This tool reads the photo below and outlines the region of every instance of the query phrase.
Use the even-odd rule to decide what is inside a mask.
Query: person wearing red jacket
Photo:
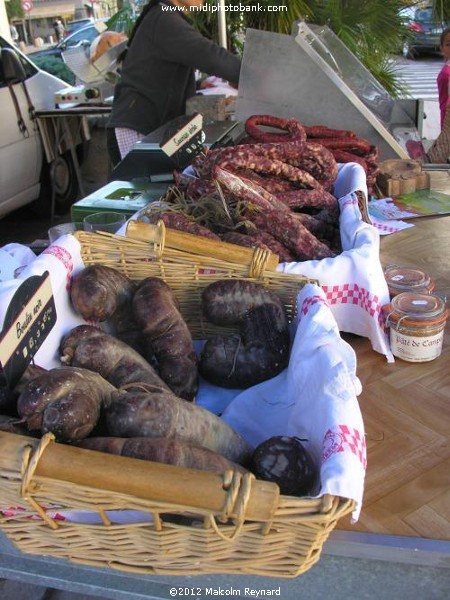
[[[440,49],[444,59],[445,63],[438,75],[437,80],[438,93],[439,97],[441,131],[438,137],[426,153],[421,142],[409,140],[406,145],[410,157],[421,162],[434,163],[445,163],[450,162],[450,26],[443,31],[440,40]]]
[[[201,9],[204,0],[150,0],[141,13],[130,36],[120,71],[120,79],[115,88],[112,110],[107,126],[108,150],[112,165],[117,165],[131,149],[138,140],[163,125],[185,113],[186,100],[196,93],[195,71],[217,76],[237,87],[241,65],[240,58],[203,36],[189,21],[189,14]]]

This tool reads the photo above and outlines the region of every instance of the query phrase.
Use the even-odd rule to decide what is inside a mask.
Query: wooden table
[[[443,351],[439,358],[425,363],[411,363],[396,359],[395,363],[387,363],[385,357],[374,352],[368,339],[344,335],[356,352],[358,361],[357,373],[363,385],[363,391],[359,398],[365,424],[368,449],[368,465],[363,508],[359,522],[355,525],[341,520],[335,539],[352,542],[351,536],[339,535],[342,531],[368,533],[370,543],[384,545],[385,550],[393,543],[413,550],[432,548],[448,561],[450,554],[450,317],[445,330]],[[382,265],[394,264],[421,268],[436,279],[436,290],[450,297],[450,216],[415,218],[413,227],[382,238],[380,256]],[[441,191],[450,193],[450,176],[448,172],[443,175]]]

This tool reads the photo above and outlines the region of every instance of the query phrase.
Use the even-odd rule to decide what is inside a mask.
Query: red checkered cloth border
[[[384,224],[377,222],[376,223],[372,223],[372,224],[375,228],[381,232],[383,232],[386,234],[394,233],[400,230],[396,227],[389,226],[388,224]]]
[[[299,311],[302,316],[306,315],[311,307],[317,304],[320,304],[327,305],[327,303],[323,297],[319,295],[315,295],[305,298]]]
[[[334,454],[349,451],[357,457],[365,470],[367,465],[366,442],[365,436],[357,429],[342,424],[333,429],[329,429],[324,436],[323,447],[322,462],[326,461]]]
[[[321,286],[326,296],[327,301],[330,306],[340,304],[349,304],[356,305],[368,312],[371,317],[376,317],[383,330],[385,326],[382,310],[382,305],[378,296],[372,294],[366,289],[355,283],[348,283],[346,284],[330,286],[325,285]]]
[[[56,244],[52,244],[41,253],[44,254],[48,254],[53,256],[62,262],[66,270],[66,289],[69,290],[74,266],[72,256],[69,251],[62,247]]]
[[[302,316],[307,314],[311,306],[320,303],[329,306],[339,304],[351,304],[358,305],[369,313],[371,317],[376,317],[381,328],[386,331],[386,326],[381,304],[378,297],[369,293],[366,289],[361,287],[357,284],[344,284],[342,285],[329,286],[323,285],[322,289],[326,296],[326,301],[319,295],[310,296],[304,300],[302,306],[299,311]]]
[[[345,197],[345,200],[340,201],[342,202],[340,207],[342,212],[345,207],[349,205],[356,205],[359,209],[359,205],[358,198],[355,193],[353,193]]]

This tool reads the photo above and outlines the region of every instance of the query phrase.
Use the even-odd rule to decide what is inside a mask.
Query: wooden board
[[[373,351],[367,339],[343,335],[357,352],[358,362],[357,373],[364,387],[359,399],[366,430],[368,450],[368,465],[363,508],[359,522],[352,526],[347,519],[338,523],[338,529],[440,540],[450,540],[450,318],[445,329],[443,350],[440,357],[427,363],[409,363],[396,359],[395,363],[387,363],[385,357]],[[383,265],[395,264],[422,268],[436,278],[436,290],[450,297],[450,216],[426,218],[414,221],[414,227],[382,238],[380,257]]]
[[[430,177],[428,173],[423,171],[420,163],[412,160],[390,159],[380,163],[379,168],[380,169],[377,178],[377,186],[383,194],[388,197],[395,197],[399,195],[430,188]]]

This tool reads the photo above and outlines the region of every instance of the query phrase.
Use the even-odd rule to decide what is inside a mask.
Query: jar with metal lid
[[[423,362],[430,361],[440,356],[442,350],[444,331],[448,314],[444,301],[440,296],[429,294],[420,294],[412,292],[404,292],[395,296],[389,305],[383,307],[386,317],[386,323],[390,329],[390,342],[393,355],[406,361],[413,362]]]
[[[391,299],[398,294],[404,292],[430,293],[434,290],[435,282],[427,273],[420,269],[411,267],[406,267],[395,265],[390,265],[385,268],[384,273]]]

